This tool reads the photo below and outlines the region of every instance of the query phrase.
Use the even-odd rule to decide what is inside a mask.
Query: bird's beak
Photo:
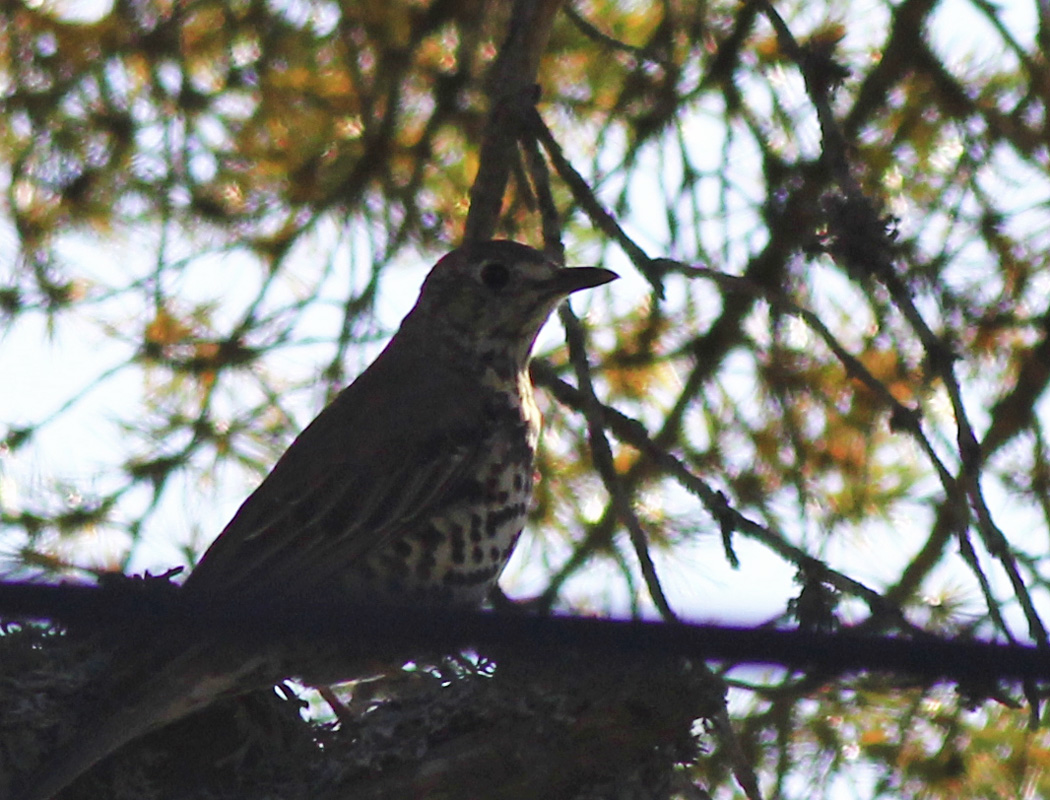
[[[620,277],[617,273],[603,268],[594,267],[561,268],[550,282],[550,287],[553,293],[565,296],[580,290],[596,287],[610,282]]]

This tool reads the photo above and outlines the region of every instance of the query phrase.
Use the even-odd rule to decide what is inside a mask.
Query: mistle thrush
[[[595,267],[563,268],[529,247],[507,240],[467,244],[442,258],[426,278],[418,300],[382,354],[299,435],[256,491],[246,500],[182,586],[181,595],[186,602],[236,606],[306,597],[344,598],[353,603],[377,602],[420,605],[479,605],[496,582],[525,523],[533,485],[533,459],[541,425],[527,368],[535,338],[556,305],[571,293],[610,282],[617,274]],[[198,645],[192,653],[173,654],[157,668],[152,684],[132,691],[120,710],[84,727],[29,783],[23,800],[45,800],[128,741],[210,704],[218,695],[235,691],[254,664],[225,665],[202,659]]]

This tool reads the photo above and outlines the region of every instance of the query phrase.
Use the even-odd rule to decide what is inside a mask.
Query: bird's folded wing
[[[463,469],[474,453],[474,447],[460,444],[422,462],[420,452],[402,451],[394,463],[374,463],[375,473],[345,474],[343,464],[310,476],[311,480],[300,483],[302,491],[297,497],[277,500],[266,493],[250,498],[186,583],[192,592],[236,597],[310,594],[310,589],[349,567],[400,532],[404,532],[438,508],[462,478]]]
[[[388,350],[349,387],[299,436],[258,489],[245,502],[184,584],[189,596],[241,599],[304,595],[399,534],[424,521],[459,491],[487,435],[480,393],[459,374],[432,370],[421,378],[413,378],[423,354]]]

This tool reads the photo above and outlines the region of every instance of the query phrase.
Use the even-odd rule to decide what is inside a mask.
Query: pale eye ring
[[[493,261],[483,265],[480,272],[480,277],[483,284],[489,289],[497,292],[504,288],[510,281],[510,271],[504,263],[497,261]]]

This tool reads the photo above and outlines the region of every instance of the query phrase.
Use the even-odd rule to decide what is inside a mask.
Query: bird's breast
[[[429,515],[417,521],[368,556],[351,577],[355,584],[354,594],[376,597],[383,602],[397,603],[480,606],[507,563],[526,520],[533,489],[533,462],[539,434],[539,415],[532,398],[531,385],[523,396],[515,384],[511,391],[489,393],[482,408],[486,424],[460,479]]]

